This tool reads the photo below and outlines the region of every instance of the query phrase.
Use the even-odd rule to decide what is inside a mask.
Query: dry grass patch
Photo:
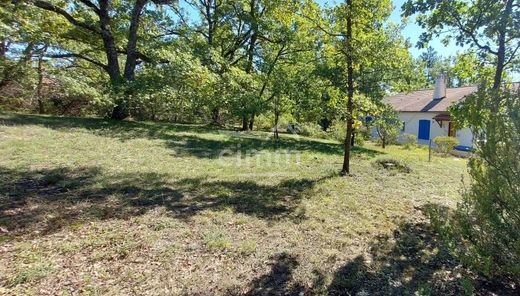
[[[466,161],[450,157],[434,158],[433,163],[427,163],[427,151],[422,149],[406,150],[393,146],[383,150],[373,145],[355,149],[352,162],[354,175],[345,179],[337,174],[342,158],[342,146],[333,142],[284,135],[280,141],[275,141],[266,133],[241,133],[198,126],[140,122],[114,122],[98,119],[76,119],[4,114],[0,116],[2,140],[0,144],[0,210],[0,226],[8,231],[0,236],[0,293],[15,295],[35,294],[184,295],[282,295],[409,294],[430,292],[434,294],[460,294],[475,280],[470,273],[460,270],[429,227],[424,214],[430,204],[451,208],[458,200],[462,177],[466,175]],[[373,160],[382,157],[398,158],[412,170],[405,175],[374,168]],[[300,153],[297,160],[277,164],[265,157],[287,150]],[[228,152],[221,157],[223,148]]]

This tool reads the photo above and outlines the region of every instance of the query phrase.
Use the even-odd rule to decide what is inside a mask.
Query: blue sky
[[[423,31],[423,29],[415,23],[413,19],[408,22],[408,23],[403,32],[404,37],[409,39],[411,41],[412,47],[410,51],[414,57],[418,56],[426,49],[418,49],[416,46],[419,37]],[[460,47],[456,46],[454,42],[452,42],[447,46],[441,43],[441,38],[436,38],[428,44],[432,47],[442,56],[448,56],[456,54],[459,51],[463,51],[464,49]],[[392,22],[398,23],[402,23],[401,14],[401,6],[406,0],[393,0],[394,10],[390,18]]]
[[[412,45],[410,51],[414,57],[418,57],[426,49],[418,49],[416,46],[419,37],[423,31],[423,29],[415,23],[413,19],[410,19],[407,25],[403,31],[403,36],[408,39],[409,39]],[[446,57],[455,54],[460,51],[463,51],[464,49],[455,45],[453,41],[447,47],[441,43],[441,38],[436,38],[431,41],[429,45],[433,47],[439,54]],[[390,18],[391,21],[395,23],[402,23],[401,14],[401,6],[407,0],[393,0],[394,10]],[[317,0],[318,3],[322,5],[332,6],[343,1],[333,0]]]

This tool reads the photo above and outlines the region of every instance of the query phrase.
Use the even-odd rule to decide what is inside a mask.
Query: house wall
[[[433,139],[438,136],[448,136],[448,122],[443,122],[442,127],[436,122],[433,118],[441,112],[400,112],[399,117],[404,123],[404,130],[400,132],[400,137],[399,141],[403,141],[403,134],[412,134],[418,136],[419,128],[419,120],[430,120],[430,139],[434,140]],[[461,145],[473,147],[473,137],[470,129],[465,128],[463,129],[457,129],[456,136]],[[426,140],[418,140],[418,144],[423,145],[428,145],[430,141]],[[372,136],[377,137],[374,130]]]

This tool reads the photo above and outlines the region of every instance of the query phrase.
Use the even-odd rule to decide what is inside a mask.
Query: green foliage
[[[383,105],[381,108],[379,113],[376,117],[373,124],[375,128],[378,138],[378,139],[384,149],[388,144],[393,144],[397,142],[399,135],[399,131],[402,127],[402,123],[399,118],[399,114],[394,108],[389,105]]]
[[[327,138],[327,134],[322,128],[319,124],[313,123],[303,123],[301,124],[300,125],[300,130],[299,134],[305,136],[324,139]]]
[[[329,129],[328,132],[330,138],[342,143],[345,141],[346,129],[346,121],[336,120]]]
[[[267,131],[271,131],[274,127],[274,114],[268,113],[264,114],[262,114],[256,117],[255,122],[256,128],[259,130]],[[280,116],[278,124],[278,128],[281,130],[285,130],[287,128],[288,124],[295,121],[291,114],[284,114]]]
[[[417,143],[417,136],[414,134],[409,134],[407,133],[403,135],[403,145],[405,149],[412,149],[416,147]]]
[[[459,140],[454,137],[444,136],[437,136],[439,137],[435,137],[433,141],[436,145],[436,151],[446,156],[453,150],[453,148],[459,144]]]
[[[456,254],[477,271],[491,278],[502,277],[509,277],[520,284],[520,220],[517,216],[520,212],[520,146],[520,93],[504,90],[480,90],[478,93],[471,95],[453,111],[460,124],[471,123],[476,142],[475,156],[470,159],[469,170],[472,180],[469,187],[464,194],[463,200],[454,215],[443,225],[446,236]]]
[[[485,61],[489,56],[493,57],[493,85],[495,89],[499,88],[506,69],[518,62],[518,50],[520,46],[520,24],[517,20],[520,9],[515,0],[498,1],[494,0],[454,0],[450,1],[440,0],[425,1],[421,0],[408,0],[402,5],[403,15],[407,17],[417,14],[416,21],[424,30],[419,39],[418,46],[424,46],[435,36],[444,35],[443,43],[448,44],[450,39],[454,39],[457,45],[471,45]],[[463,81],[474,78],[484,80],[490,77],[476,77],[466,70],[477,66],[471,62],[459,57],[459,64],[464,70],[458,69],[459,77]],[[475,57],[469,57],[470,61]],[[447,31],[451,33],[446,35]]]

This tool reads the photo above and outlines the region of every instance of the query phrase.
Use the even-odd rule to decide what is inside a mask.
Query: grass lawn
[[[432,208],[454,207],[459,199],[463,179],[467,180],[465,159],[435,156],[430,164],[426,149],[405,150],[397,145],[384,150],[372,144],[355,149],[352,161],[352,177],[340,177],[337,173],[341,167],[342,146],[334,142],[284,135],[280,141],[273,140],[271,134],[262,132],[240,133],[197,126],[142,122],[115,122],[98,119],[76,119],[7,114],[0,114],[0,267],[0,294],[97,294],[250,295],[353,295],[460,294],[471,289],[463,269],[451,258],[428,226],[425,212]],[[376,158],[399,158],[412,169],[409,173],[374,166]]]

